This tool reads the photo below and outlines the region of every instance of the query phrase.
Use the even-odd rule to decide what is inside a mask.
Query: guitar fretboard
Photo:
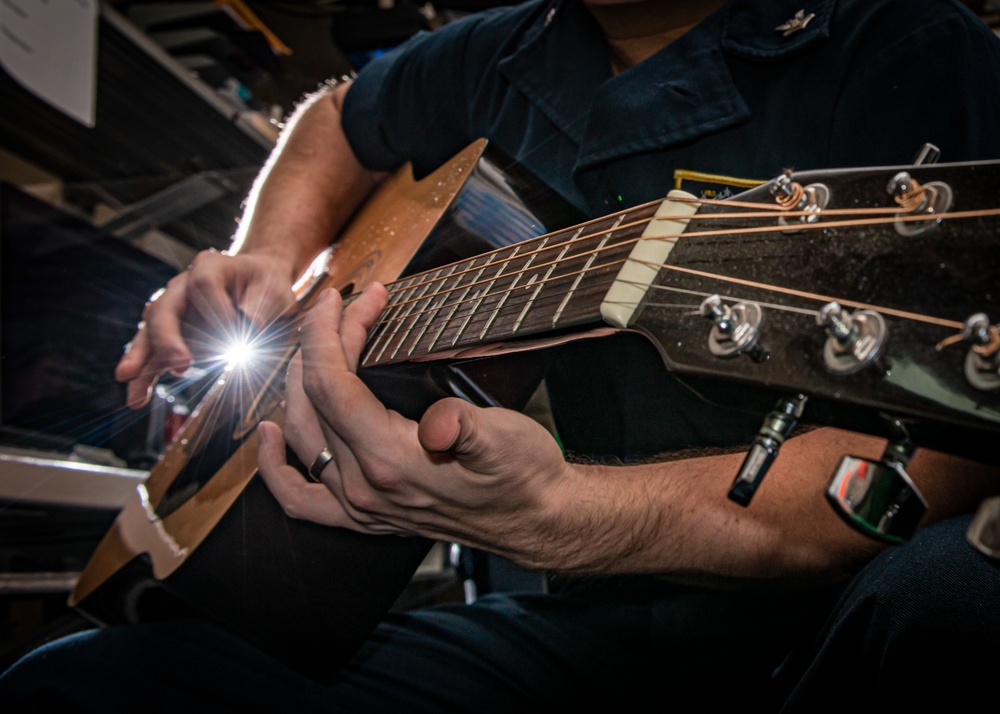
[[[601,321],[600,303],[656,209],[655,205],[628,211],[516,244],[428,272],[416,274],[388,285],[391,300],[371,333],[361,366],[389,364],[476,345],[510,341]]]

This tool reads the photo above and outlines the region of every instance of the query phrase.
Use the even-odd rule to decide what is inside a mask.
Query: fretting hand
[[[334,290],[324,294],[304,320],[301,353],[289,370],[285,431],[289,445],[306,465],[327,447],[333,456],[320,473],[321,483],[312,483],[285,462],[284,439],[277,425],[266,422],[260,426],[259,472],[288,515],[329,525],[344,526],[361,532],[414,534],[481,545],[528,563],[545,533],[546,518],[571,479],[574,467],[566,463],[554,438],[536,422],[515,412],[498,408],[480,409],[456,398],[436,402],[417,423],[385,408],[355,373],[369,327],[375,322],[387,300],[384,286],[372,285],[343,312],[340,297]]]

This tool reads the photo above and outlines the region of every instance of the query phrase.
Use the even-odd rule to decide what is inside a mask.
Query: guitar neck
[[[433,270],[412,275],[389,285],[390,301],[372,332],[361,365],[367,367],[409,360],[496,342],[508,342],[601,322],[601,304],[626,259],[657,209],[656,203],[589,222]]]

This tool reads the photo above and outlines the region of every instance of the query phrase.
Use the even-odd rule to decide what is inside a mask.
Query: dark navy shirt
[[[654,57],[614,77],[611,73],[608,49],[598,26],[579,0],[538,0],[479,14],[422,35],[365,68],[349,92],[344,109],[344,130],[362,162],[375,169],[390,169],[412,160],[419,173],[431,170],[483,135],[591,216],[665,196],[679,168],[765,181],[785,170],[909,163],[925,141],[940,146],[943,161],[1000,158],[1000,40],[957,0],[732,0]],[[549,381],[564,441],[574,449],[600,455],[640,456],[683,446],[742,442],[755,431],[773,398],[741,388],[738,394],[666,375],[653,349],[641,338],[624,336],[570,346]],[[805,28],[787,35],[777,29],[801,11],[813,17]]]
[[[438,166],[473,140],[485,136],[593,216],[616,209],[619,195],[626,207],[664,196],[679,168],[767,181],[786,168],[803,169],[866,165],[893,165],[909,162],[924,141],[939,145],[944,161],[1000,157],[1000,91],[1000,40],[957,0],[732,0],[686,35],[642,64],[612,78],[607,46],[595,21],[578,0],[548,0],[485,12],[419,36],[365,68],[349,93],[343,120],[350,140],[364,164],[386,170],[411,160],[424,172]],[[800,9],[815,16],[803,30],[788,35],[776,30]]]

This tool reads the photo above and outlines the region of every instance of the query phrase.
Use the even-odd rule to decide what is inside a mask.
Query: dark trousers
[[[984,558],[963,541],[968,519],[958,519],[923,530],[911,544],[889,550],[870,564],[843,593],[759,587],[723,592],[683,587],[646,578],[590,581],[560,595],[496,595],[472,605],[443,606],[388,617],[333,685],[322,686],[304,678],[206,621],[186,621],[104,629],[77,634],[36,650],[0,678],[0,698],[4,711],[214,711],[452,712],[564,711],[581,707],[663,711],[778,710],[786,700],[788,711],[898,710],[912,689],[918,702],[940,693],[954,706],[991,693],[1000,659],[1000,565]]]

